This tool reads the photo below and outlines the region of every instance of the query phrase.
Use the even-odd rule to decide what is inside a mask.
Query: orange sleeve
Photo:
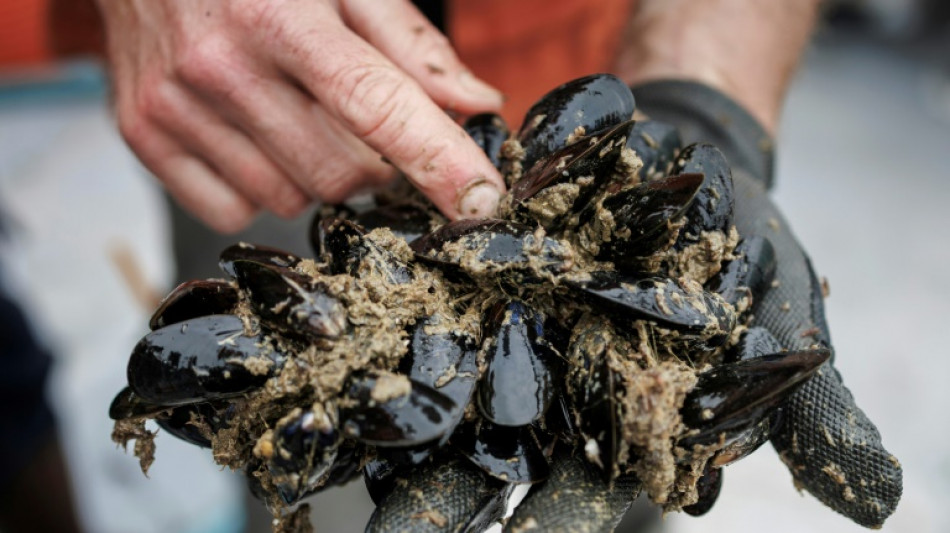
[[[447,8],[447,31],[463,62],[478,76],[502,90],[508,98],[502,114],[511,128],[518,127],[527,109],[541,96],[554,87],[577,77],[609,69],[617,51],[624,26],[632,7],[631,0],[449,0]]]
[[[48,33],[47,24],[48,0],[0,0],[0,67],[8,67],[21,66],[42,63],[48,61],[52,55],[47,38]]]
[[[97,9],[91,0],[0,0],[0,67],[14,67],[46,63],[63,56],[88,55],[104,55],[104,36]]]

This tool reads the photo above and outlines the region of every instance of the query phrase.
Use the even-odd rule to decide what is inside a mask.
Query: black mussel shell
[[[614,224],[610,240],[600,244],[598,259],[612,262],[619,268],[635,267],[641,259],[653,253],[671,240],[672,223],[679,219],[689,207],[704,180],[701,174],[683,174],[671,176],[661,180],[650,181],[607,197],[602,202],[602,209],[610,213]],[[582,214],[582,221],[593,216],[593,208]]]
[[[687,394],[681,413],[684,422],[689,428],[699,430],[679,440],[679,446],[686,448],[692,445],[716,442],[722,433],[734,434],[758,423],[811,376],[831,357],[828,349],[814,349],[773,354],[733,363],[723,364],[699,375],[697,385]]]
[[[595,271],[586,277],[575,279],[565,279],[564,283],[575,295],[591,304],[609,312],[610,316],[618,320],[645,320],[655,322],[658,326],[697,336],[694,342],[701,342],[708,346],[715,346],[723,343],[736,324],[735,313],[720,296],[698,288],[690,288],[675,280],[665,278],[625,276],[614,271]]]
[[[538,443],[531,433],[530,427],[513,427],[497,426],[485,421],[477,423],[466,423],[459,426],[451,439],[452,444],[465,456],[491,476],[510,483],[535,483],[546,479],[550,472],[549,464]]]
[[[539,419],[547,409],[555,394],[558,374],[557,369],[557,355],[544,338],[544,317],[520,301],[498,301],[487,313],[482,329],[487,339],[486,351],[487,367],[478,385],[478,407],[485,418],[497,425],[506,426],[525,426]]]
[[[728,437],[723,448],[709,461],[710,466],[721,467],[731,464],[751,454],[769,440],[773,426],[771,417],[765,417],[764,419],[748,428]]]
[[[573,135],[592,135],[631,118],[635,109],[635,101],[632,93],[624,82],[611,74],[595,74],[570,81],[550,91],[528,110],[518,134],[518,139],[525,151],[524,168],[529,169],[537,161],[565,146],[569,137]]]
[[[476,386],[478,371],[476,359],[478,346],[475,340],[468,334],[459,330],[453,322],[438,315],[434,315],[418,322],[412,329],[409,350],[400,365],[400,371],[413,381],[430,387],[452,400],[456,404],[455,413],[456,422],[461,420],[465,407],[469,404]],[[417,460],[420,454],[415,453],[412,460]]]
[[[483,219],[479,220],[461,220],[448,223],[415,241],[411,246],[418,258],[450,272],[463,272],[476,279],[484,277],[494,283],[500,281],[512,284],[538,281],[542,276],[567,272],[573,265],[573,257],[570,249],[536,229],[526,225],[504,220]]]
[[[723,263],[721,271],[708,281],[706,285],[708,289],[718,293],[727,301],[735,306],[744,295],[751,295],[753,302],[758,300],[774,279],[777,261],[774,248],[769,240],[760,236],[749,236],[740,241],[733,253],[737,258]]]
[[[273,476],[273,480],[283,500],[289,504],[293,503],[322,486],[332,466],[337,459],[341,436],[335,427],[332,419],[324,412],[316,413],[310,409],[302,410],[297,408],[276,425],[271,443],[273,447],[265,454],[266,464]]]
[[[321,259],[327,263],[330,273],[334,275],[344,274],[357,275],[360,261],[368,251],[363,243],[366,230],[357,223],[342,218],[330,217],[325,217],[315,221],[315,225],[319,228],[318,235],[318,240]]]
[[[645,179],[655,175],[666,175],[669,166],[673,161],[677,152],[683,145],[677,128],[667,123],[651,120],[642,120],[637,122],[627,140],[626,146],[635,152],[642,162],[640,176]]]
[[[696,503],[683,507],[683,511],[692,516],[700,516],[705,514],[712,508],[719,496],[722,484],[722,469],[707,466],[697,484],[698,495],[699,499]]]
[[[438,216],[428,209],[414,202],[391,204],[374,208],[354,216],[354,220],[368,232],[378,228],[387,228],[397,236],[403,239],[407,242],[411,242],[432,230]]]
[[[382,499],[392,492],[397,478],[397,472],[406,470],[406,466],[392,461],[387,458],[377,457],[366,463],[363,469],[364,482],[368,492],[374,504],[379,505]]]
[[[246,335],[243,322],[239,317],[231,315],[211,315],[188,320],[159,329],[148,334],[134,348],[128,366],[128,382],[135,394],[147,402],[166,405],[176,405],[236,396],[260,386],[267,380],[279,355],[262,335]],[[253,366],[266,368],[269,364],[270,371],[263,373],[251,371],[244,363],[252,358],[260,360],[264,364]]]
[[[144,401],[129,387],[124,387],[116,396],[110,405],[109,415],[112,420],[122,420],[139,417],[154,416],[161,412],[170,409],[165,405],[156,404]]]
[[[205,402],[204,403],[188,404],[172,408],[167,415],[160,415],[155,418],[156,422],[160,427],[176,437],[189,443],[204,448],[210,448],[212,443],[199,428],[196,423],[205,423],[210,431],[214,433],[227,426],[231,411],[226,404],[215,404]]]
[[[472,138],[475,142],[485,153],[496,168],[501,171],[501,158],[500,153],[502,145],[511,134],[503,118],[495,113],[480,113],[469,118],[463,123],[463,128]]]
[[[425,385],[416,383],[402,375],[379,372],[364,372],[351,377],[347,390],[348,404],[339,409],[345,435],[367,444],[384,447],[401,447],[414,446],[442,438],[457,424],[455,403],[448,397]]]
[[[149,328],[153,331],[165,326],[201,316],[216,314],[231,314],[239,301],[238,291],[225,280],[214,279],[186,281],[178,286],[164,298],[150,319]]]
[[[229,277],[236,278],[233,263],[238,260],[250,261],[265,264],[284,269],[291,269],[301,262],[299,257],[279,249],[241,242],[225,249],[220,255],[219,266]]]
[[[345,332],[347,327],[347,315],[345,306],[336,298],[329,293],[326,285],[294,271],[277,268],[271,265],[252,261],[237,260],[231,263],[239,286],[248,293],[252,305],[265,324],[289,336],[310,340],[325,338],[337,338]]]
[[[343,204],[338,204],[324,209],[318,210],[312,219],[308,234],[308,238],[315,257],[323,260],[327,253],[325,243],[325,226],[322,221],[325,219],[340,219],[353,220],[357,213],[351,208]]]
[[[546,433],[557,437],[568,442],[572,441],[579,435],[579,431],[577,427],[567,399],[562,394],[558,394],[545,414],[543,425]]]
[[[585,451],[589,460],[599,465],[608,479],[614,475],[623,444],[619,426],[622,415],[620,404],[617,400],[623,386],[620,376],[616,375],[610,367],[607,350],[608,339],[601,332],[594,329],[584,329],[576,334],[569,353],[568,391],[570,400],[576,412],[580,431],[586,440]]]
[[[421,464],[439,450],[444,443],[442,440],[448,441],[448,436],[452,434],[449,432],[440,440],[430,441],[420,445],[405,447],[376,447],[376,454],[377,459],[386,461],[394,465],[405,466],[413,466]]]
[[[704,181],[689,209],[685,212],[686,224],[682,229],[676,244],[678,248],[697,241],[703,231],[726,231],[731,227],[735,200],[731,170],[724,155],[713,144],[697,143],[685,147],[672,166],[672,174],[698,173],[704,175]]]
[[[626,121],[595,138],[584,137],[540,160],[511,187],[510,194],[515,213],[523,220],[534,220],[549,229],[558,228],[569,219],[572,214],[583,210],[597,191],[609,185],[626,139],[634,125],[634,121]],[[563,195],[563,202],[553,202],[541,197],[541,193],[559,184],[570,184],[577,190],[569,196]],[[544,205],[538,206],[531,201],[536,198]],[[555,210],[552,205],[565,204]]]

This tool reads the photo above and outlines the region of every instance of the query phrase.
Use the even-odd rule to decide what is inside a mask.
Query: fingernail
[[[464,71],[459,74],[459,81],[462,87],[472,95],[482,98],[490,99],[498,105],[502,104],[504,100],[503,94],[485,82],[475,77],[471,72]]]
[[[487,218],[494,215],[500,199],[500,192],[493,186],[487,183],[481,183],[467,190],[458,202],[458,206],[459,218],[463,219],[468,218]]]

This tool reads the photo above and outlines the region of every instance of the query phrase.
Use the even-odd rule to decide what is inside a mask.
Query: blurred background
[[[778,142],[778,172],[774,197],[832,289],[827,308],[837,354],[837,366],[858,403],[878,426],[885,445],[904,465],[904,497],[882,531],[950,532],[950,455],[948,422],[950,365],[941,324],[950,296],[946,265],[950,264],[950,141],[950,5],[946,1],[868,0],[830,2],[821,28],[790,90]],[[217,276],[217,252],[238,239],[310,254],[306,240],[310,214],[290,222],[264,216],[246,232],[233,236],[215,235],[173,205],[120,141],[108,112],[107,83],[95,62],[61,63],[0,68],[0,210],[4,231],[0,236],[0,282],[19,301],[56,360],[48,387],[70,476],[78,519],[88,532],[228,532],[269,530],[269,516],[247,495],[241,476],[219,470],[206,452],[161,435],[149,480],[140,474],[136,459],[113,446],[106,411],[113,396],[125,383],[125,362],[158,298],[181,280]],[[641,506],[623,528],[675,532],[724,531],[858,531],[862,529],[794,488],[790,476],[769,446],[726,470],[722,495],[710,514],[698,519],[674,514],[659,522],[654,509]],[[311,498],[318,531],[361,531],[373,507],[360,482]],[[0,32],[17,24],[16,2],[1,3]]]

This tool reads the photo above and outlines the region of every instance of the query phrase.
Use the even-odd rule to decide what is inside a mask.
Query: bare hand
[[[184,206],[220,232],[241,230],[261,207],[286,217],[298,214],[313,199],[336,203],[360,189],[388,182],[397,172],[381,156],[408,175],[415,185],[451,218],[491,215],[504,188],[501,178],[483,153],[440,108],[449,108],[465,113],[498,109],[503,97],[467,73],[444,37],[406,0],[97,0],[107,28],[120,130],[134,151]]]

